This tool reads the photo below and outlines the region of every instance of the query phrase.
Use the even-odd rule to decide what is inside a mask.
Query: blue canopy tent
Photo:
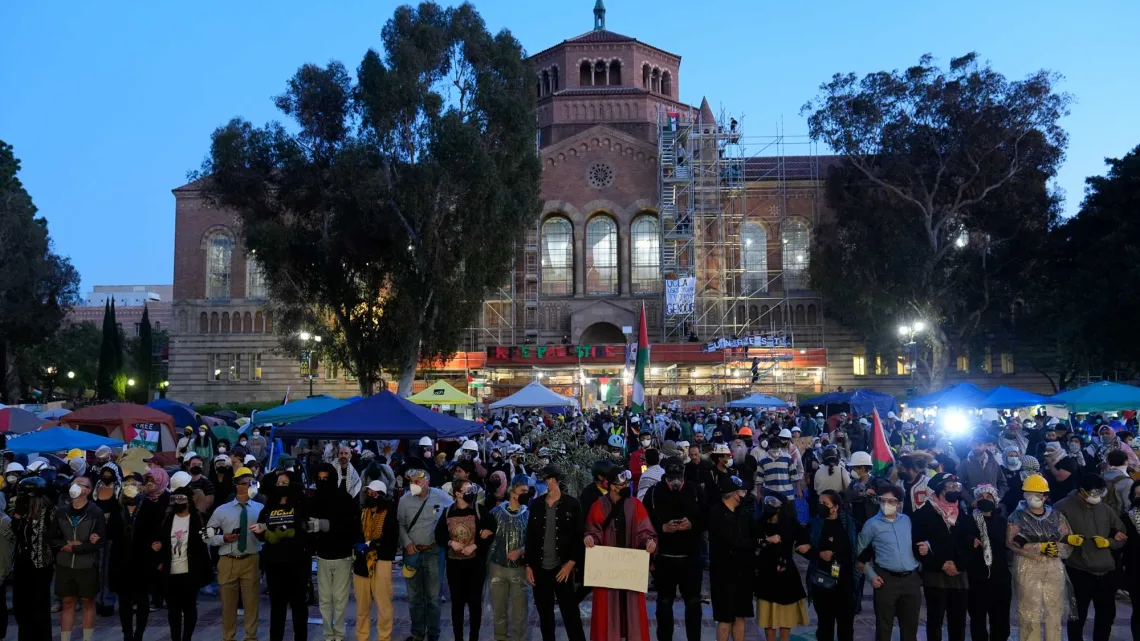
[[[1140,387],[1136,387],[1107,381],[1090,384],[1080,388],[1059,393],[1051,397],[1051,404],[1065,406],[1074,412],[1083,412],[1106,411],[1136,409],[1140,408]]]
[[[170,415],[175,421],[174,427],[180,428],[189,427],[197,428],[202,422],[197,412],[190,406],[174,400],[165,398],[154,400],[145,405],[163,412]]]
[[[433,438],[456,438],[471,435],[485,430],[485,426],[481,423],[451,417],[417,405],[385,389],[375,395],[341,407],[315,417],[276,429],[273,436],[285,439],[294,438],[335,439],[361,438],[384,439],[411,439],[426,436]]]
[[[774,407],[787,408],[789,403],[780,398],[759,393],[758,393],[727,403],[727,407],[740,408],[765,408]]]
[[[953,407],[975,408],[986,407],[982,403],[987,393],[971,383],[958,383],[934,392],[908,400],[906,404],[910,407]]]
[[[1050,397],[1037,394],[1004,386],[999,386],[988,392],[981,402],[977,407],[989,409],[1014,409],[1041,405],[1056,404]]]
[[[255,425],[271,424],[281,425],[299,422],[345,406],[350,404],[343,400],[323,395],[319,395],[299,400],[261,412],[257,412],[252,418],[250,424]]]
[[[123,441],[105,437],[75,429],[63,427],[54,427],[43,430],[22,435],[8,440],[7,447],[11,452],[28,454],[37,453],[48,453],[66,451],[73,449],[88,450],[94,450],[103,445],[110,447],[124,447]]]
[[[843,392],[834,392],[800,402],[799,407],[822,407],[824,415],[829,415],[828,407],[847,406],[852,413],[859,414],[869,414],[876,408],[881,415],[898,408],[896,399],[891,395],[864,388]]]

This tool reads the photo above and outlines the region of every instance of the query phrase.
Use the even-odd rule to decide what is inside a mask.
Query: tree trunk
[[[926,392],[932,392],[940,389],[944,386],[946,371],[949,365],[949,342],[945,333],[941,327],[936,327],[931,334],[931,347],[932,355],[930,365],[930,389]]]
[[[418,364],[418,349],[409,352],[401,366],[399,374],[399,380],[397,394],[405,398],[412,395],[414,382]]]
[[[7,350],[7,343],[4,341],[0,341],[0,402],[10,405],[13,401],[10,396],[8,367],[9,361]]]

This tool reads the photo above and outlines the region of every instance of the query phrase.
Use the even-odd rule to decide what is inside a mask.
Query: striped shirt
[[[760,459],[757,471],[757,481],[762,478],[764,492],[772,494],[780,494],[790,500],[795,499],[795,485],[802,477],[788,453],[782,450],[770,450]]]

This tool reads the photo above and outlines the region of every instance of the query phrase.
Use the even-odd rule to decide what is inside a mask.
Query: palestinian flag
[[[895,461],[876,407],[874,408],[872,417],[873,425],[871,456],[872,460],[872,473],[876,476],[885,476],[889,469],[894,465]]]
[[[640,318],[632,396],[632,408],[635,413],[641,413],[645,411],[645,378],[649,363],[649,348],[645,310],[643,302]]]

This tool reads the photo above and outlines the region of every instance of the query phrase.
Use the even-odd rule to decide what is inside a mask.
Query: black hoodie
[[[328,530],[315,533],[315,555],[321,559],[331,560],[351,558],[355,544],[361,540],[360,515],[359,502],[351,497],[347,492],[336,486],[335,481],[329,481],[327,485],[318,481],[318,486],[311,505],[311,518],[328,521]]]
[[[309,517],[308,502],[297,483],[293,483],[283,492],[272,486],[265,498],[265,506],[259,514],[258,523],[266,525],[266,531],[257,535],[262,542],[261,559],[264,565],[280,564],[309,563],[309,556],[307,549],[311,535],[307,533],[306,527]],[[285,504],[280,502],[284,496]]]

